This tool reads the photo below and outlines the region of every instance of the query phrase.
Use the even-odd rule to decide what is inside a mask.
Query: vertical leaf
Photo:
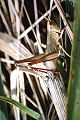
[[[71,29],[72,29],[73,32],[73,23],[74,9],[74,0],[66,0],[66,17]],[[66,44],[65,42],[66,46],[66,50],[69,55],[71,54],[71,48],[72,46],[69,38],[67,34],[66,37]],[[70,68],[70,61],[69,57],[66,57],[67,71],[67,78],[68,78],[66,82],[67,84],[68,87],[69,74]]]
[[[6,103],[5,103],[2,101],[0,101],[0,116],[1,120],[8,120],[8,116]],[[4,96],[3,84],[1,78],[1,62],[0,65],[0,95],[3,96]]]
[[[72,51],[71,67],[70,70],[69,84],[68,89],[68,97],[67,112],[67,120],[80,120],[80,0],[75,0],[75,5],[74,3],[75,7],[74,5],[75,9],[74,14],[74,30],[73,34],[74,33]]]

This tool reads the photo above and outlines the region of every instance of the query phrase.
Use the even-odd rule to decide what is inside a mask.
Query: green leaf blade
[[[75,17],[74,24],[74,33],[73,31],[74,35],[72,50],[72,56],[71,63],[70,74],[69,83],[68,92],[68,96],[67,111],[67,120],[79,120],[80,118],[80,33],[79,35],[80,31],[80,2],[79,0],[75,0],[75,8],[74,19]]]
[[[38,113],[34,111],[26,106],[25,106],[22,104],[10,98],[4,97],[5,96],[0,96],[0,99],[12,105],[14,105],[19,108],[19,109],[25,111],[23,112],[27,112],[25,113],[32,117],[38,120],[42,120],[41,115]]]

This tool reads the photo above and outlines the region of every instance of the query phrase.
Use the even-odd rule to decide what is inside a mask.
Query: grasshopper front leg
[[[65,54],[69,57],[71,58],[71,57],[65,50],[62,46],[59,41],[62,37],[63,34],[66,27],[64,27],[61,32],[60,36],[57,41],[57,45],[58,44],[60,49],[62,49]]]

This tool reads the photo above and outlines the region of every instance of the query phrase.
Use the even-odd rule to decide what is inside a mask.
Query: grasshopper
[[[47,48],[45,52],[45,53],[38,55],[35,56],[30,58],[16,61],[15,62],[18,67],[19,65],[26,62],[29,63],[29,67],[34,70],[45,71],[43,72],[47,71],[48,75],[47,73],[48,78],[47,76],[48,81],[47,82],[47,86],[49,89],[52,100],[57,112],[59,119],[62,120],[62,119],[65,120],[66,114],[66,93],[62,78],[60,74],[56,74],[56,77],[54,73],[56,73],[53,71],[56,71],[56,65],[58,56],[59,57],[61,49],[68,57],[71,57],[64,49],[61,44],[60,41],[61,38],[65,29],[65,28],[61,30],[60,29],[55,22],[54,22],[50,20],[49,19],[50,29],[50,41],[46,42],[49,44],[47,44]],[[32,65],[37,64],[43,62],[47,63],[47,61],[50,61],[51,64],[50,69],[37,68],[33,67],[32,66]]]
[[[49,21],[50,25],[50,31],[51,41],[48,43],[47,48],[44,54],[37,55],[33,57],[26,59],[15,61],[16,65],[21,64],[19,63],[29,62],[30,64],[31,65],[36,64],[42,62],[44,62],[57,59],[59,57],[61,49],[68,57],[71,57],[64,49],[61,45],[60,41],[59,41],[62,37],[63,33],[65,29],[65,28],[61,30],[60,29],[55,22],[51,21]]]

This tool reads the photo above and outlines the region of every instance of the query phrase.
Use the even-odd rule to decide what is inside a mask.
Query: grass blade
[[[0,99],[12,105],[14,105],[19,108],[19,109],[25,111],[23,112],[27,112],[25,113],[32,117],[38,120],[42,120],[41,115],[38,113],[34,111],[26,106],[25,106],[22,104],[10,98],[4,97],[5,96],[0,96]]]

